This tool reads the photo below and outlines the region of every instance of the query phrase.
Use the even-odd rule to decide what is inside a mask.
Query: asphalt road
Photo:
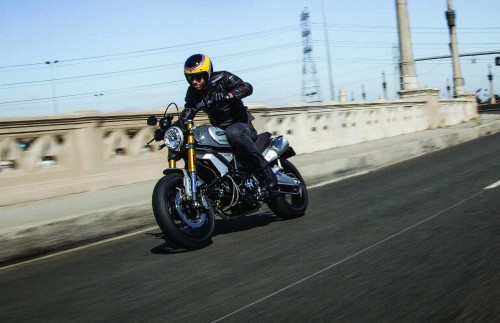
[[[201,250],[180,253],[165,242],[159,230],[155,229],[43,259],[6,268],[0,270],[0,322],[132,321],[141,322],[288,322],[461,321],[500,322],[500,133],[347,180],[310,189],[310,207],[305,217],[283,222],[267,211],[233,221],[218,221],[213,244]]]

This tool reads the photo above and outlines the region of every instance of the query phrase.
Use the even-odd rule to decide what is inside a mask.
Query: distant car
[[[10,160],[1,160],[0,163],[0,170],[5,169],[14,169],[15,167],[15,162]]]
[[[43,167],[50,166],[58,164],[57,163],[52,156],[44,156],[37,162],[36,167]]]

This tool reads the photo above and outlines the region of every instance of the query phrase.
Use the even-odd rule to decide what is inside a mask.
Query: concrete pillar
[[[419,87],[412,47],[412,44],[407,11],[406,0],[396,0],[398,30],[399,39],[400,59],[400,82],[402,91],[416,89]]]
[[[426,102],[427,118],[427,123],[428,129],[434,129],[442,126],[440,117],[439,102],[439,89],[425,88],[420,89],[401,91],[402,98],[410,101],[415,100],[421,100]]]
[[[339,102],[344,103],[345,103],[347,99],[346,98],[346,93],[344,89],[345,88],[340,88],[339,91]]]
[[[104,153],[103,155],[102,135],[101,130],[97,127],[97,123],[95,120],[82,118],[80,123],[72,133],[73,137],[73,155],[76,156],[75,161],[75,166],[81,174],[86,174],[95,171],[95,170],[103,167],[104,163],[103,159]]]
[[[463,88],[464,82],[461,73],[460,63],[459,58],[457,40],[455,25],[455,21],[456,17],[455,12],[452,8],[452,1],[448,0],[447,3],[448,9],[446,12],[446,16],[449,30],[450,38],[450,47],[452,56],[453,70],[454,98],[464,94],[464,90]]]

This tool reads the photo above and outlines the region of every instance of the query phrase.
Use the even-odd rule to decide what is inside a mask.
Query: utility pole
[[[96,93],[98,94],[94,94],[94,98],[95,97],[99,99],[98,104],[99,102],[99,110],[102,111],[102,96],[105,94],[101,93]]]
[[[385,72],[382,72],[382,82],[383,94],[383,98],[384,100],[388,100],[387,89],[387,85],[385,77]]]
[[[490,88],[490,94],[491,98],[490,100],[490,104],[496,104],[495,92],[494,88],[493,79],[493,75],[491,70],[491,66],[489,63],[488,67],[489,71],[488,77]]]
[[[392,49],[393,53],[394,77],[394,85],[395,91],[396,93],[400,91],[401,90],[400,86],[401,72],[400,64],[399,47],[398,45],[394,43]]]
[[[334,102],[334,88],[332,71],[330,50],[328,33],[327,28],[327,24],[325,8],[324,0],[322,0],[322,4],[323,22],[324,27],[325,39],[327,55],[328,69],[328,73],[330,88],[330,100]]]
[[[49,65],[51,77],[52,93],[52,99],[53,103],[54,115],[57,115],[58,111],[57,106],[57,100],[55,87],[54,78],[54,64],[58,63],[58,60],[53,60],[55,61],[46,61],[45,64]]]
[[[456,16],[455,12],[452,8],[452,0],[447,0],[447,4],[448,10],[445,12],[450,36],[450,47],[452,55],[453,71],[454,97],[459,97],[457,96],[463,95],[464,91],[463,89],[464,83],[461,73],[460,63],[459,58],[457,40],[456,30],[455,25],[456,27],[455,19],[456,21]]]

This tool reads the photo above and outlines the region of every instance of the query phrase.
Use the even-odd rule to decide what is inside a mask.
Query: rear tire
[[[209,244],[214,230],[215,220],[215,215],[209,200],[205,201],[206,210],[193,210],[189,205],[185,198],[183,175],[178,173],[171,173],[166,175],[158,181],[153,191],[152,202],[153,211],[156,221],[164,234],[175,243],[184,248],[189,249],[199,249]]]
[[[281,172],[300,181],[299,194],[289,194],[281,195],[271,198],[267,204],[271,210],[278,216],[286,219],[295,218],[304,215],[308,205],[308,192],[304,181],[300,173],[292,163],[285,159],[281,164],[283,168]]]

